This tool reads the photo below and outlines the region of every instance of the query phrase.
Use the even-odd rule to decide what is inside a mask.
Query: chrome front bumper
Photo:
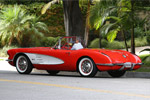
[[[6,59],[6,61],[11,62],[9,61],[13,61],[14,60]]]
[[[130,68],[128,69],[133,70],[135,65],[143,65],[143,63],[132,63],[129,62],[125,63],[120,63],[106,64],[102,64],[98,63],[95,65],[106,66],[123,66],[118,70],[123,70],[125,68]]]

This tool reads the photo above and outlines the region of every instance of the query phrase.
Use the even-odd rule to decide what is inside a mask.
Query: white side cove
[[[29,58],[32,64],[39,64],[50,65],[54,65],[63,64],[64,62],[64,61],[58,58],[51,56],[39,54],[29,53],[25,53]]]

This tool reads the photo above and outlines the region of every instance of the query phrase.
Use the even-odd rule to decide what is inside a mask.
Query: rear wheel
[[[51,75],[56,75],[60,72],[59,71],[55,71],[47,70],[47,72]]]
[[[96,65],[95,64],[92,59],[85,57],[87,58],[82,58],[79,62],[78,68],[79,70],[80,75],[86,77],[94,77],[96,75],[97,71]]]
[[[113,77],[122,77],[125,73],[127,71],[119,71],[116,70],[112,71],[108,71],[108,74]]]
[[[31,73],[31,72],[33,68],[33,67],[29,59],[25,56],[23,55],[21,55],[17,58],[16,63],[16,67],[17,71],[21,74],[27,74]]]

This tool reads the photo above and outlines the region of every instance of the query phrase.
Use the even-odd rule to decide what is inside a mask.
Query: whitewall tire
[[[30,61],[26,56],[22,55],[21,55],[17,58],[16,63],[16,68],[18,72],[18,73],[23,74],[27,74],[31,73],[32,69],[33,69],[32,65]]]
[[[91,59],[87,57],[83,58],[79,61],[78,68],[80,75],[86,77],[92,77],[96,75],[97,71],[97,69],[95,64],[92,59]]]

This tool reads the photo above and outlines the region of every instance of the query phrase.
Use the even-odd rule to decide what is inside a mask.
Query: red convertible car
[[[99,71],[106,71],[113,77],[120,77],[124,75],[126,71],[131,70],[135,70],[141,67],[141,61],[139,57],[126,51],[120,50],[116,50],[96,49],[91,49],[85,48],[77,50],[71,50],[72,46],[71,44],[74,44],[76,40],[76,37],[64,37],[59,39],[59,40],[54,47],[43,47],[23,48],[11,49],[7,51],[9,57],[7,61],[12,65],[16,67],[17,71],[21,74],[29,74],[32,70],[34,68],[41,70],[46,70],[49,74],[54,75],[55,75],[60,71],[77,71],[82,75],[80,76],[90,77],[94,77],[98,70]]]

